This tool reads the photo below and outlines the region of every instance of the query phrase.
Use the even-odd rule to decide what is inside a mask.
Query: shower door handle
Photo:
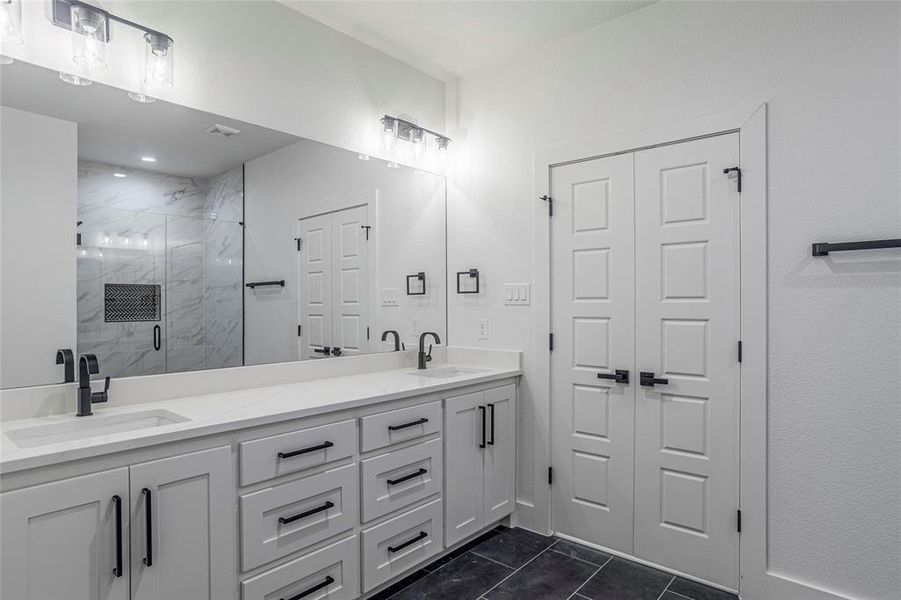
[[[153,329],[153,346],[155,351],[160,351],[161,347],[161,329],[159,325],[155,325]]]

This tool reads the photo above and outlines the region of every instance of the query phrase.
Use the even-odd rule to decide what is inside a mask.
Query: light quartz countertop
[[[442,363],[428,367],[432,370],[455,368],[465,372],[446,378],[422,377],[414,367],[359,374],[150,402],[116,407],[115,384],[111,389],[110,405],[94,404],[94,416],[77,418],[72,413],[7,421],[0,424],[0,473],[4,474],[112,453],[140,448],[349,409],[518,376],[522,370],[507,367]],[[19,447],[7,434],[23,429],[58,424],[63,427],[76,421],[148,412],[168,411],[186,419],[180,422],[28,447]]]

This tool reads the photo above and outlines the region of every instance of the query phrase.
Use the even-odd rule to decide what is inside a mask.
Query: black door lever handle
[[[613,380],[618,383],[627,384],[629,383],[629,370],[622,370],[618,369],[613,373],[598,373],[596,378],[603,379]]]
[[[640,372],[640,385],[652,387],[657,384],[665,385],[669,383],[667,378],[656,378],[654,372]]]

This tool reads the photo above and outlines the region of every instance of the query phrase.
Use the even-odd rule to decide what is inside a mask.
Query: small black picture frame
[[[457,272],[456,277],[457,280],[456,285],[458,294],[480,294],[480,278],[478,269],[472,268],[467,271]],[[465,277],[461,281],[461,276],[468,276],[470,279],[475,279],[475,289],[465,289],[461,282],[465,281]]]
[[[424,271],[415,274],[406,276],[406,295],[426,295],[426,279]],[[417,283],[421,281],[421,284]]]

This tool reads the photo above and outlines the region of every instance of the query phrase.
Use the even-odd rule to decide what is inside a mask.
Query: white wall
[[[543,45],[509,63],[459,81],[456,158],[449,198],[449,267],[478,266],[485,274],[489,292],[477,301],[450,295],[449,320],[455,344],[524,349],[525,368],[519,458],[520,500],[531,501],[534,486],[546,484],[532,477],[532,455],[529,368],[534,362],[530,311],[503,306],[502,283],[531,280],[534,194],[532,156],[538,149],[769,101],[769,568],[854,597],[881,599],[898,597],[901,577],[901,252],[811,258],[810,242],[898,237],[901,230],[901,63],[901,3],[693,3],[663,2],[557,42]],[[476,339],[476,318],[490,317],[490,340]]]
[[[0,106],[0,129],[3,135],[0,150],[0,277],[3,283],[0,293],[0,389],[61,382],[64,376],[63,366],[55,366],[56,349],[63,348],[76,349],[76,263],[75,250],[77,186],[76,124]]]

